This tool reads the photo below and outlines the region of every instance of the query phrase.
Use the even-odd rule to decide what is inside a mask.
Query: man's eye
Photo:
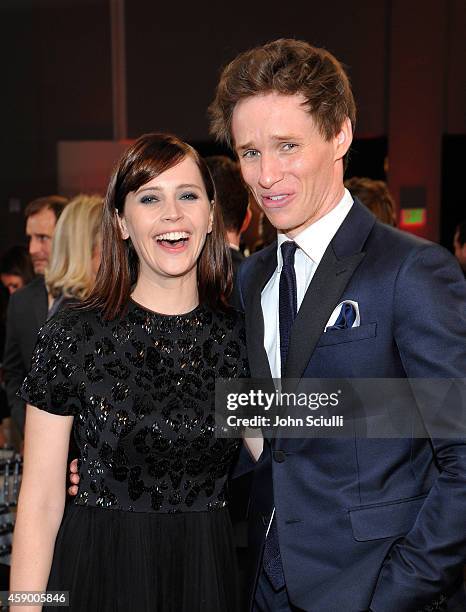
[[[42,242],[46,242],[50,240],[50,237],[45,235],[39,235],[38,238],[39,241]]]
[[[160,201],[153,195],[145,195],[141,197],[140,202],[144,204],[149,204]]]
[[[244,152],[242,156],[244,158],[254,158],[258,156],[259,154],[260,153],[256,150],[248,150]]]
[[[180,199],[185,200],[196,200],[198,199],[198,195],[196,193],[192,192],[187,192],[182,194],[181,193]]]
[[[288,151],[295,149],[299,145],[297,145],[294,143],[284,143],[282,146],[283,150]]]

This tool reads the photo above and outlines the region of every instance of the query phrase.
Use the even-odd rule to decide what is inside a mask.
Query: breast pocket
[[[331,330],[323,333],[316,347],[320,347],[368,339],[376,337],[377,323],[374,322],[352,328],[339,330]]]

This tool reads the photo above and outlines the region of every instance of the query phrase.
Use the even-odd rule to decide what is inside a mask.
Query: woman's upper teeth
[[[177,240],[189,238],[189,234],[186,232],[167,232],[167,233],[156,235],[156,239],[160,241],[163,240]]]
[[[274,200],[279,200],[284,198],[289,194],[281,194],[279,195],[269,196],[269,199]]]

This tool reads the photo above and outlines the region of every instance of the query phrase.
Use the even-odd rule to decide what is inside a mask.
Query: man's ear
[[[346,118],[343,123],[339,132],[334,138],[335,152],[335,161],[343,158],[349,149],[352,142],[353,136],[351,122],[349,118]]]
[[[129,233],[127,228],[125,219],[121,217],[118,213],[114,213],[116,214],[117,221],[121,234],[122,239],[125,240],[129,238]]]

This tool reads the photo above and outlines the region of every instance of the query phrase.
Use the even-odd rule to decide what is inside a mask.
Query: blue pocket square
[[[358,303],[351,300],[345,300],[338,305],[333,312],[325,328],[324,332],[336,330],[350,329],[354,327],[358,327],[360,324],[360,316]]]

